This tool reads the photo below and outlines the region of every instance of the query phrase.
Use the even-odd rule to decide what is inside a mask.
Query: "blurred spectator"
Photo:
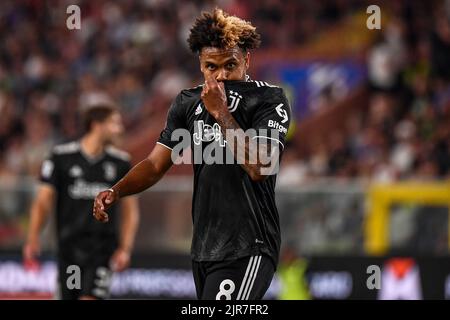
[[[348,15],[365,8],[366,3],[357,1],[288,1],[265,0],[260,2],[231,0],[163,1],[132,0],[128,1],[78,1],[82,14],[82,29],[70,31],[66,27],[66,1],[34,1],[18,2],[6,0],[0,3],[0,94],[0,175],[36,175],[42,158],[53,144],[78,137],[79,110],[100,100],[111,99],[122,109],[129,132],[134,132],[150,123],[163,122],[170,103],[180,89],[197,85],[201,80],[197,61],[188,50],[186,39],[192,22],[199,13],[216,5],[253,22],[262,36],[262,49],[274,48],[280,50],[296,48],[322,31],[332,28]],[[359,178],[389,181],[400,179],[425,179],[450,177],[450,155],[450,44],[449,1],[416,2],[400,1],[385,4],[392,13],[380,33],[380,37],[367,52],[368,79],[370,84],[369,104],[363,112],[348,119],[343,132],[330,132],[327,141],[318,141],[309,153],[300,155],[288,145],[279,179],[281,185],[293,185],[319,177]],[[325,69],[319,77],[324,86],[318,97],[317,107],[332,103],[343,90],[325,86],[332,74]]]
[[[79,110],[100,100],[111,99],[122,108],[127,127],[135,129],[147,124],[149,118],[155,118],[162,122],[170,103],[180,89],[198,84],[200,77],[197,59],[193,58],[187,47],[186,40],[192,22],[202,10],[208,10],[217,5],[232,13],[252,21],[258,28],[263,38],[262,47],[290,48],[312,36],[318,29],[332,25],[355,5],[351,2],[327,2],[307,3],[291,0],[282,3],[275,0],[266,0],[261,3],[248,1],[220,0],[215,3],[207,0],[191,1],[149,1],[143,0],[117,1],[77,1],[82,13],[82,30],[67,30],[66,25],[66,1],[30,1],[20,2],[5,0],[0,3],[0,35],[3,40],[0,47],[0,145],[3,159],[13,172],[22,175],[36,174],[38,164],[53,143],[75,138],[78,134],[78,118]]]
[[[370,50],[368,60],[368,73],[370,83],[376,88],[382,90],[395,90],[399,84],[399,76],[404,66],[405,60],[404,29],[404,25],[397,19],[392,20],[385,29],[385,30],[383,39]]]
[[[277,182],[278,186],[286,187],[298,185],[305,182],[305,178],[309,175],[308,172],[309,169],[307,164],[300,160],[298,154],[297,156],[296,150],[292,148],[293,149],[287,149],[283,156],[282,160],[283,164],[280,168],[280,171],[278,175]]]
[[[450,80],[450,58],[449,60],[450,52],[450,17],[444,14],[446,13],[444,12],[437,14],[437,18],[435,23],[435,27],[431,37],[432,57],[431,64],[432,62],[432,71],[434,76],[439,79],[446,80]]]

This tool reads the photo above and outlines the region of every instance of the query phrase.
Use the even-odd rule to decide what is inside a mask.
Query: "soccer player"
[[[192,138],[191,146],[194,151],[200,144],[203,150],[214,147],[218,150],[225,149],[233,155],[236,161],[232,164],[224,163],[194,162],[194,189],[192,206],[193,228],[193,237],[191,249],[193,272],[198,299],[262,299],[270,284],[277,266],[280,246],[280,228],[274,193],[277,171],[264,172],[268,165],[257,155],[275,154],[274,160],[278,161],[284,146],[285,135],[289,126],[290,108],[282,89],[260,81],[253,81],[247,76],[250,60],[249,50],[257,48],[260,42],[260,36],[249,22],[216,9],[210,13],[203,13],[195,22],[190,32],[188,42],[191,49],[199,57],[200,67],[206,83],[195,88],[184,90],[176,97],[168,112],[167,121],[158,141],[148,157],[133,167],[121,181],[98,195],[94,203],[93,214],[100,221],[108,221],[107,208],[119,199],[143,191],[156,183],[171,166],[178,152],[172,158],[172,152],[177,149],[178,141],[171,135],[178,129],[184,129]],[[257,134],[250,138],[244,133],[249,129],[257,130]],[[275,138],[267,133],[272,129],[278,133]],[[234,141],[234,148],[229,144]]]
[[[58,251],[57,255],[58,267],[58,286],[57,299],[108,299],[112,272],[124,270],[129,265],[131,252],[138,223],[139,215],[138,206],[136,197],[125,198],[121,202],[120,213],[116,205],[110,208],[111,224],[103,224],[91,218],[92,202],[98,193],[116,183],[131,167],[128,154],[111,145],[123,131],[122,117],[116,108],[107,104],[89,107],[83,114],[85,133],[80,140],[60,145],[54,147],[49,158],[42,164],[41,183],[31,209],[30,224],[27,239],[23,249],[23,255],[25,263],[35,260],[40,250],[39,234],[56,199],[56,224]],[[76,287],[77,282],[70,279],[76,270],[80,271],[80,287]],[[75,269],[71,264],[80,268]]]

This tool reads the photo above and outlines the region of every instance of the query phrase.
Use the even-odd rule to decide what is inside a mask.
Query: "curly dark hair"
[[[200,53],[203,47],[231,48],[236,46],[238,46],[245,51],[249,49],[254,49],[260,46],[260,35],[256,32],[256,28],[251,23],[239,18],[235,16],[231,16],[216,7],[212,13],[207,12],[203,12],[201,16],[197,18],[190,31],[190,34],[187,41],[192,52],[198,54]]]

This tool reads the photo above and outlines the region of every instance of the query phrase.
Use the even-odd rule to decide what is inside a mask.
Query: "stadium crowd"
[[[389,182],[400,180],[433,180],[450,178],[450,1],[425,3],[421,2],[399,2],[393,2],[393,17],[383,29],[379,37],[368,51],[366,60],[368,76],[367,82],[368,104],[347,119],[344,130],[330,133],[326,141],[319,143],[309,155],[302,159],[297,154],[296,150],[290,149],[280,175],[280,184],[293,185],[321,177],[356,178],[366,181]]]
[[[151,0],[113,1],[78,1],[82,14],[82,29],[75,32],[66,28],[66,1],[31,1],[4,1],[0,3],[0,176],[4,181],[22,176],[34,176],[38,174],[42,159],[53,144],[78,137],[79,110],[100,101],[111,100],[121,106],[128,129],[144,126],[153,118],[163,121],[170,102],[181,88],[193,86],[201,82],[197,61],[189,52],[185,41],[189,26],[200,11],[218,5],[251,21],[257,26],[262,36],[262,49],[298,47],[323,29],[338,22],[347,15],[364,7],[364,3],[356,1],[231,1],[173,1]],[[394,16],[367,54],[369,105],[348,119],[347,130],[333,135],[306,157],[297,157],[296,150],[288,149],[280,177],[280,184],[291,184],[323,176],[362,177],[382,181],[410,178],[448,178],[450,161],[450,58],[449,2],[439,2],[444,8],[436,11],[435,1],[424,3],[420,1],[396,1],[389,4]],[[431,14],[422,14],[427,9]]]
[[[82,30],[68,30],[66,26],[68,1],[28,1],[18,2],[10,0],[0,3],[0,143],[0,176],[3,180],[20,176],[35,176],[46,153],[53,144],[78,137],[79,111],[85,107],[104,100],[112,100],[122,108],[127,128],[138,127],[154,116],[163,121],[168,107],[179,90],[201,82],[197,62],[188,51],[186,40],[189,27],[200,11],[218,5],[231,13],[237,13],[257,25],[263,38],[263,48],[291,46],[306,40],[314,31],[339,20],[354,3],[326,2],[303,3],[293,0],[281,2],[272,0],[258,1],[172,1],[150,0],[110,1],[73,1],[81,7]],[[299,19],[298,12],[302,13],[303,19]]]

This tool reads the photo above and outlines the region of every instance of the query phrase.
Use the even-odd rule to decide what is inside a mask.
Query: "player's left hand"
[[[112,204],[118,200],[118,197],[115,191],[111,189],[109,189],[99,193],[96,197],[94,201],[93,211],[93,215],[98,221],[103,222],[105,223],[109,221],[109,217],[106,211]]]
[[[220,115],[228,112],[227,101],[224,84],[223,82],[219,82],[211,75],[207,75],[205,78],[205,83],[201,95],[202,100],[207,110],[213,117],[217,119]]]
[[[114,253],[110,260],[110,265],[111,269],[115,272],[120,272],[124,270],[129,266],[130,262],[130,252],[124,249],[120,248],[114,252]]]

